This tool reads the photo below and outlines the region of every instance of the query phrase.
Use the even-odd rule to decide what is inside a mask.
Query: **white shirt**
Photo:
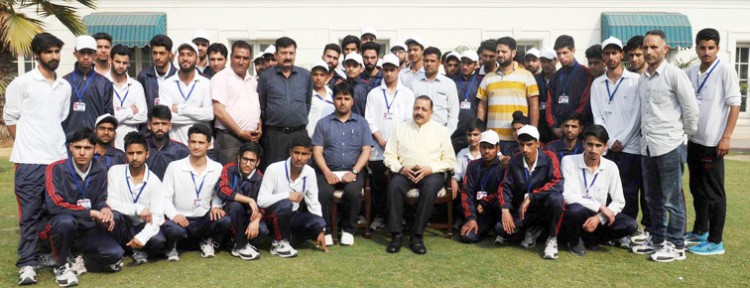
[[[460,106],[455,82],[449,78],[441,74],[437,74],[434,80],[430,80],[423,74],[413,80],[410,87],[416,97],[426,95],[432,99],[433,103],[433,111],[432,120],[447,127],[451,134],[456,130],[458,122],[458,117],[460,110]]]
[[[458,152],[457,156],[456,154],[457,163],[454,169],[453,179],[461,183],[466,173],[469,162],[476,160],[481,158],[481,153],[476,157],[472,156],[470,152],[470,147],[466,147]]]
[[[19,164],[36,164],[47,165],[56,161],[67,158],[67,150],[65,146],[66,137],[60,123],[67,118],[70,108],[70,100],[72,88],[59,74],[51,85],[37,68],[27,73],[17,77],[6,88],[5,97],[6,101],[3,112],[4,125],[16,125],[16,135],[10,157],[11,162]]]
[[[696,97],[699,107],[698,129],[696,133],[688,138],[690,141],[704,146],[713,147],[718,146],[726,126],[730,108],[732,106],[739,106],[741,103],[741,96],[737,74],[735,70],[728,62],[724,62],[717,58],[711,66],[703,73],[700,72],[700,64],[692,65],[686,72],[696,92]],[[700,84],[705,82],[705,83],[698,94]],[[713,68],[714,72],[710,72]]]
[[[302,194],[309,213],[322,217],[322,212],[318,197],[317,179],[314,169],[308,165],[305,165],[296,180],[291,182],[289,169],[291,169],[291,157],[286,160],[274,163],[268,166],[264,174],[262,183],[258,195],[257,204],[263,208],[267,208],[280,201],[288,198],[290,193],[294,191],[300,191]],[[292,210],[296,212],[299,207],[299,203],[293,203]]]
[[[365,113],[365,117],[373,134],[377,132],[387,141],[395,130],[397,125],[405,121],[411,121],[414,101],[415,97],[410,89],[398,83],[395,92],[391,95],[387,90],[387,86],[384,80],[381,85],[374,88],[368,93]],[[371,151],[370,161],[383,161],[385,148],[376,143]],[[387,108],[390,104],[390,110]]]
[[[207,165],[204,171],[200,174],[196,173],[190,163],[189,156],[180,160],[174,161],[168,165],[164,177],[164,195],[165,199],[164,212],[167,217],[173,220],[175,216],[181,214],[186,217],[202,217],[209,211],[211,207],[222,207],[223,203],[218,197],[214,191],[220,177],[222,169],[222,165],[212,160],[207,158]]]
[[[257,130],[259,124],[261,113],[259,98],[257,91],[257,80],[247,72],[243,79],[231,69],[225,69],[216,73],[210,80],[210,92],[212,100],[224,105],[225,111],[241,130]],[[220,121],[215,121],[215,127],[219,129],[228,130]]]
[[[138,131],[138,125],[146,123],[147,119],[148,110],[143,87],[139,82],[126,75],[127,79],[126,83],[123,87],[119,87],[116,82],[112,81],[113,87],[113,97],[114,115],[118,122],[118,127],[116,130],[116,137],[114,146],[119,149],[124,151],[124,138],[129,132]],[[134,114],[131,108],[132,104],[136,106],[138,113]]]
[[[187,145],[188,141],[188,129],[193,125],[199,123],[206,123],[214,118],[212,99],[210,93],[210,83],[208,79],[195,73],[193,80],[186,86],[179,78],[179,73],[177,73],[159,85],[159,104],[164,105],[171,108],[173,104],[177,104],[177,113],[172,112],[172,128],[169,133],[171,139]]]
[[[132,174],[130,173],[129,164],[121,164],[110,167],[108,172],[107,193],[107,204],[113,210],[130,218],[134,225],[138,225],[142,222],[139,216],[143,209],[148,208],[152,215],[152,223],[146,223],[143,229],[133,237],[137,239],[144,244],[159,232],[160,227],[164,222],[164,198],[163,194],[164,188],[162,183],[157,176],[146,167],[146,170],[141,183],[136,184],[133,180]]]
[[[608,197],[611,199],[611,203],[607,206],[615,215],[621,212],[625,204],[619,170],[616,164],[612,161],[601,157],[599,166],[593,174],[587,167],[585,163],[583,154],[565,156],[562,161],[562,175],[565,180],[563,195],[565,201],[568,205],[577,203],[594,212],[598,212],[600,207],[606,204]],[[598,215],[603,224],[606,224],[607,220],[600,212]]]
[[[309,137],[313,135],[318,121],[322,118],[335,112],[335,107],[333,103],[333,93],[331,89],[326,85],[324,86],[326,93],[325,95],[321,95],[313,89],[312,93],[311,106],[310,111],[308,115],[308,123],[306,127],[307,132]]]
[[[405,86],[407,87],[411,87],[411,82],[412,84],[413,80],[418,78],[424,75],[424,68],[420,68],[417,72],[413,71],[410,67],[406,67],[406,68],[401,69],[399,73],[399,82]]]
[[[637,94],[638,83],[640,75],[623,68],[623,73],[618,81],[612,82],[605,74],[597,78],[592,82],[590,102],[595,124],[601,125],[605,127],[609,135],[609,141],[607,143],[610,149],[618,139],[624,147],[623,152],[640,155],[640,100]]]

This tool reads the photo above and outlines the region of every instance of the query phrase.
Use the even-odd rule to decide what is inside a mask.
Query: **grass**
[[[244,262],[224,251],[211,259],[202,259],[196,251],[183,253],[178,263],[159,261],[140,266],[132,266],[130,257],[125,259],[126,264],[121,272],[113,274],[86,274],[79,278],[83,287],[211,287],[267,286],[298,287],[323,286],[350,287],[354,286],[439,287],[585,287],[589,286],[622,287],[667,287],[680,286],[703,287],[747,287],[750,283],[750,235],[746,220],[750,214],[750,194],[745,189],[750,183],[743,175],[750,175],[750,165],[746,162],[727,160],[727,172],[728,210],[724,236],[727,255],[704,257],[689,254],[685,261],[670,263],[656,263],[621,249],[611,248],[606,252],[592,252],[583,257],[577,257],[561,247],[559,260],[547,261],[540,259],[543,244],[530,251],[515,247],[496,247],[488,240],[477,245],[468,245],[444,238],[440,232],[430,233],[425,238],[428,254],[419,256],[404,248],[400,254],[390,255],[384,251],[388,240],[384,234],[375,233],[370,241],[356,236],[355,246],[349,247],[332,247],[328,254],[302,247],[298,258],[284,259],[268,254],[268,243],[261,246],[262,258],[258,261]],[[4,160],[0,164],[0,262],[0,286],[11,287],[17,282],[16,249],[18,239],[17,208],[13,191],[13,169],[11,164]],[[51,269],[39,270],[39,287],[56,287]],[[692,200],[687,192],[689,222],[692,226]]]

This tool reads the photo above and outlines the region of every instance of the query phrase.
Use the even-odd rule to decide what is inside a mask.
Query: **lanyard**
[[[700,84],[696,92],[696,94],[700,94],[700,92],[706,83],[706,82],[714,70],[718,65],[720,61],[721,60],[717,59],[716,62],[706,75],[706,76]],[[698,72],[696,84],[697,83],[700,81],[700,72]]]
[[[195,181],[195,176],[192,171],[191,173],[191,177],[194,184],[196,195],[196,199],[199,199],[200,193],[202,189],[206,177],[203,177],[202,182],[201,180],[200,186],[197,185]]]
[[[175,81],[176,85],[181,95],[185,102],[187,102],[191,96],[197,83],[197,81],[194,81],[187,95],[187,97],[184,93],[181,88],[180,81]]]
[[[564,76],[561,72],[561,82],[563,82],[562,93],[563,95],[567,95],[567,90],[570,83],[572,82],[573,74],[577,69],[578,67],[578,63],[575,63],[575,65],[571,70],[570,72],[566,73],[567,75],[568,81],[565,81],[563,80],[565,75]]]
[[[128,89],[125,94],[125,95],[121,97],[119,93],[118,94],[117,89],[113,89],[116,96],[120,103],[120,107],[123,107],[124,103],[127,98],[129,94],[129,86],[128,84]]]
[[[291,187],[293,183],[293,181],[291,180],[289,171],[288,162],[285,162],[285,171],[287,179]],[[303,186],[301,191],[300,192],[304,193],[306,189],[306,180],[307,176],[303,177]]]
[[[324,102],[329,104],[334,105],[334,103],[333,102],[323,98],[322,96],[316,93],[317,94],[314,94],[317,98]]]
[[[623,78],[621,77],[617,83],[617,84],[613,92],[610,92],[609,79],[605,80],[605,82],[608,94],[609,100],[610,105],[611,103],[611,102],[619,88],[621,83],[623,82]]]
[[[476,74],[474,74],[471,79],[471,81],[468,88],[464,90],[464,101],[469,101],[469,96],[471,95],[471,91],[476,81]],[[460,81],[461,87],[463,90],[466,86],[466,81]]]
[[[386,89],[384,89],[382,90],[385,101],[387,112],[390,113],[390,109],[393,103],[394,103],[398,93],[398,90],[395,91],[393,98],[391,103],[388,101]]]
[[[488,181],[491,177],[493,172],[497,166],[493,166],[489,171],[487,175],[481,181],[481,191],[485,191],[486,192],[485,188]]]
[[[89,86],[93,78],[93,74],[92,77],[90,77],[86,80],[82,90],[78,90],[78,85],[70,85],[72,86],[78,100],[78,102],[83,102],[83,96],[85,92]],[[73,82],[76,83],[77,81],[77,73],[73,72],[71,77],[72,77]]]
[[[531,186],[530,175],[528,169],[524,168],[524,173],[525,179],[527,183],[527,194],[531,193]]]
[[[586,194],[588,196],[589,189],[593,187],[595,182],[597,179],[599,174],[598,173],[594,175],[594,177],[591,182],[589,186],[586,175],[586,171],[583,167],[582,170],[582,171],[585,188]]]
[[[149,181],[150,175],[150,173],[147,169],[146,174],[146,181],[143,182],[143,184],[138,193],[133,199],[133,204],[137,203],[141,195]],[[125,174],[125,181],[127,185],[130,192],[132,198],[133,192],[127,177],[128,173],[129,167],[126,167]]]
[[[571,154],[567,154],[570,155],[574,155],[579,153],[579,148],[577,144],[574,150]],[[564,155],[564,151],[560,151],[562,152],[558,152],[560,162],[561,160],[562,162],[562,158],[568,155]]]
[[[81,199],[85,199],[85,192],[90,182],[91,177],[86,176],[85,184],[82,188],[81,183],[80,181],[79,181],[77,176],[71,163],[68,159],[67,164],[68,168],[71,175],[81,195]],[[88,165],[92,165],[91,163]]]

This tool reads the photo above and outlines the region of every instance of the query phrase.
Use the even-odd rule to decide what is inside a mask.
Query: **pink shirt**
[[[241,130],[257,130],[261,114],[259,98],[257,91],[257,80],[248,73],[244,79],[240,78],[229,66],[213,76],[210,83],[211,96],[213,100],[224,105],[226,111],[238,126]],[[215,121],[215,127],[219,129],[228,129],[218,121]]]

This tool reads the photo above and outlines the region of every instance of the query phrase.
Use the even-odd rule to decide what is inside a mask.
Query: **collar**
[[[146,184],[148,181],[150,170],[147,164],[143,164],[145,165],[145,171],[142,183]],[[132,173],[130,168],[129,170],[129,164],[127,164],[128,166],[126,166],[126,177],[132,181],[133,181],[134,184]]]
[[[651,72],[650,73],[648,67],[645,71],[644,74],[649,78],[653,77],[656,74],[662,75],[667,65],[671,65],[665,60],[667,59],[664,59],[657,69],[653,72],[653,75]]]
[[[174,81],[180,84],[185,84],[180,80],[178,72],[177,74],[176,72],[175,74],[168,78],[167,77],[167,81]],[[200,78],[204,77],[202,76],[196,71],[194,75],[193,79],[190,83],[192,84],[193,83],[199,82]]]
[[[84,172],[79,170],[79,169],[72,158],[68,160],[72,162],[73,163],[71,163],[77,175],[83,180],[85,180],[87,176],[88,176],[92,169],[92,166],[94,166],[94,161],[90,161],[87,170]]]
[[[470,161],[476,160],[481,158],[481,156],[476,158],[472,158],[470,147],[466,147],[465,150],[466,151],[463,155],[463,157],[465,157]],[[459,155],[461,152],[460,150]]]
[[[522,157],[521,159],[523,163],[525,169],[529,171],[530,174],[534,172],[536,168],[536,167],[540,166],[539,160],[540,160],[539,154],[542,153],[541,149],[538,149],[537,152],[536,158],[533,165],[530,168],[528,165],[526,160]]]
[[[324,85],[325,91],[326,91],[326,95],[321,95],[316,91],[314,89],[312,90],[313,96],[318,96],[324,99],[333,101],[332,97],[333,93],[331,89],[327,86],[329,85]]]
[[[182,170],[185,172],[194,172],[189,159],[190,155],[187,156],[187,157],[183,159],[184,163],[183,161]],[[206,170],[203,172],[206,173],[214,172],[215,168],[211,164],[212,159],[208,159],[207,156],[203,156],[207,158],[207,159]]]
[[[585,160],[583,154],[578,154],[576,155],[569,155],[571,156],[575,156],[574,161],[575,161],[578,168],[584,169],[588,171],[588,166],[586,166]],[[603,157],[600,160],[599,166],[595,170],[601,172],[605,170],[604,160]]]
[[[122,89],[126,87],[131,86],[132,84],[133,79],[126,74],[126,85],[122,87],[118,86],[114,79],[110,78],[110,80],[115,88],[116,89]]]
[[[230,73],[232,74],[234,78],[241,80],[245,82],[251,79],[254,79],[254,77],[248,72],[245,73],[245,77],[243,78],[242,78],[233,71],[230,66],[230,70],[226,68],[218,72],[214,73],[214,75],[215,75],[222,72],[226,73]],[[209,71],[214,72],[208,67],[203,71]],[[223,72],[226,70],[228,72]]]
[[[355,114],[357,113],[350,112],[350,116],[349,117],[344,123],[352,121],[356,121],[355,122],[360,119],[356,118],[360,115]],[[336,115],[336,113],[335,112],[326,116],[329,121],[336,121],[340,122]]]
[[[170,62],[169,69],[165,74],[164,76],[160,76],[157,70],[155,65],[151,66],[153,67],[153,73],[154,77],[164,80],[165,80],[176,74],[176,70],[175,66],[171,63]]]
[[[79,74],[80,75],[84,75],[83,71],[80,70],[78,62],[77,61],[74,65],[74,69],[73,73]],[[93,68],[84,76],[89,77],[93,77],[94,75],[92,74],[96,74],[95,68]]]
[[[429,128],[433,123],[432,119],[431,119],[425,123],[421,126],[419,126],[416,122],[412,120],[411,123],[411,127],[414,129],[419,130]]]
[[[397,91],[405,89],[406,87],[402,85],[400,79],[397,79],[397,83],[395,91]],[[384,82],[386,81],[382,81],[380,85],[377,87],[388,92],[388,88],[386,83]]]
[[[39,68],[34,68],[30,73],[34,80],[47,82],[47,80],[42,74]],[[58,85],[62,84],[62,79],[63,78],[56,74],[55,82],[52,84],[53,88],[57,86]]]
[[[422,73],[419,78],[420,81],[426,81],[431,82],[433,81],[442,82],[442,81],[441,77],[445,77],[446,76],[439,74],[441,73],[437,73],[434,80],[429,80],[426,75],[425,73]]]
[[[499,165],[500,163],[499,157],[495,157],[489,164],[486,164],[483,159],[482,160],[480,156],[479,160],[481,164],[482,167],[493,167]]]
[[[285,179],[285,181],[291,180],[291,170],[292,168],[291,157],[288,157],[285,164],[285,167],[282,168],[287,169],[289,169],[288,174],[289,172],[289,179]],[[291,181],[295,183],[300,180],[308,176],[305,175],[305,166],[307,166],[307,164],[304,166],[303,166],[300,172],[300,174],[295,181]],[[285,171],[282,177],[286,177],[286,170]]]
[[[640,75],[639,75],[624,68],[623,67],[623,72],[620,77],[620,79],[629,79],[635,77],[640,77]],[[602,83],[609,81],[609,79],[606,73],[599,77],[602,78],[604,78],[599,81]],[[618,82],[620,81],[618,78]],[[616,84],[616,83],[617,82],[613,83]]]
[[[573,64],[574,65],[566,66],[562,66],[560,70],[564,70],[567,73],[569,73],[578,66],[580,65],[574,57]]]
[[[282,71],[280,70],[278,65],[270,69],[274,69],[275,74],[283,75]],[[298,71],[300,69],[296,66],[292,66],[291,73],[290,75],[298,74]]]

